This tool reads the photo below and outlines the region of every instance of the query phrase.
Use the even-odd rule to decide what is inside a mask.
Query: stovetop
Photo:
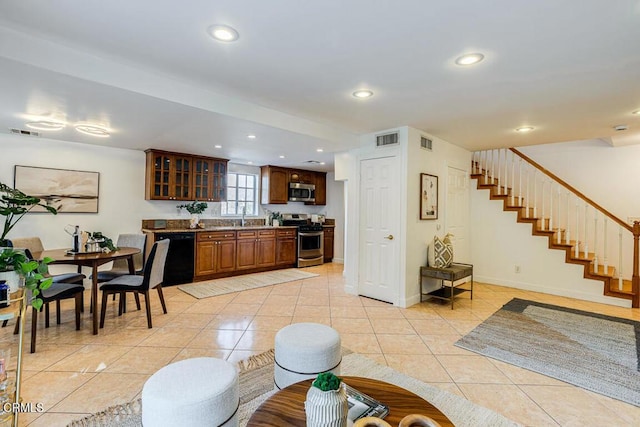
[[[323,231],[323,227],[322,224],[308,224],[306,225],[300,225],[297,229],[301,232],[322,231]]]
[[[303,232],[318,231],[323,231],[323,226],[319,223],[311,223],[308,218],[308,214],[283,214],[283,220],[282,225],[289,226],[298,226],[299,231]]]

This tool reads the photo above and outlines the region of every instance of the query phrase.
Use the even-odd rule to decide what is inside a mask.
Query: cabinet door
[[[215,241],[204,241],[196,243],[196,254],[195,276],[199,276],[216,273],[215,257],[216,247],[217,246]]]
[[[261,168],[261,179],[262,183],[261,202],[263,204],[286,204],[288,201],[288,187],[289,177],[287,169],[279,168],[271,166],[266,166]]]
[[[296,238],[278,238],[276,244],[276,265],[288,265],[296,263]]]
[[[256,266],[259,267],[274,266],[276,262],[276,241],[275,237],[259,237],[257,243],[257,259]]]
[[[217,272],[227,272],[234,271],[236,267],[236,240],[223,240],[218,242],[217,247],[216,261],[217,267]]]
[[[315,202],[311,203],[306,203],[304,204],[322,205],[326,205],[326,172],[315,172],[315,182],[314,180],[315,187]]]
[[[221,160],[214,160],[213,163],[213,172],[211,175],[212,201],[226,201],[227,195],[227,161]]]
[[[212,201],[212,180],[211,176],[213,172],[212,164],[211,160],[204,158],[196,158],[193,159],[193,195],[195,200],[208,201]]]
[[[330,262],[334,255],[334,227],[324,227],[324,262]]]
[[[147,151],[146,182],[145,198],[148,200],[169,200],[173,199],[173,189],[171,180],[172,176],[171,165],[172,167],[172,156],[166,154]]]
[[[173,193],[175,197],[174,198],[178,200],[192,200],[193,198],[191,194],[192,178],[192,158],[189,156],[183,156],[177,155],[172,157],[173,165],[171,169],[172,173]]]
[[[237,231],[237,244],[236,267],[237,270],[251,269],[256,267],[257,259],[257,231],[244,230],[244,231]]]

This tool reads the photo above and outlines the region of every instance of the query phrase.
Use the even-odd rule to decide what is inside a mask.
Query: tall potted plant
[[[23,277],[25,287],[31,291],[32,299],[31,304],[38,309],[42,306],[42,301],[38,296],[41,291],[51,286],[52,279],[45,276],[48,271],[48,264],[54,260],[48,258],[41,261],[31,260],[21,251],[10,248],[3,248],[0,253],[0,273],[10,277],[8,282],[18,283],[19,277]],[[7,235],[16,224],[27,213],[36,206],[40,206],[53,214],[57,214],[57,210],[43,202],[39,198],[27,195],[20,191],[0,182],[0,215],[4,217],[4,223],[0,240],[0,247],[7,247],[10,243],[7,239]]]

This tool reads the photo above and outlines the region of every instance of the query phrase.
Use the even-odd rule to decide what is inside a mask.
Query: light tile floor
[[[327,264],[306,269],[321,274],[315,278],[201,300],[197,300],[173,287],[164,288],[169,314],[162,314],[157,294],[152,295],[154,329],[147,329],[144,311],[136,311],[130,298],[129,312],[118,318],[115,301],[109,303],[105,328],[96,336],[91,335],[88,309],[84,314],[82,331],[75,331],[71,302],[63,304],[63,322],[48,329],[39,328],[37,354],[24,353],[23,397],[25,402],[42,402],[46,411],[42,414],[23,414],[20,425],[55,427],[112,405],[129,401],[139,396],[144,383],[151,374],[168,363],[190,357],[211,356],[236,361],[272,348],[276,331],[292,322],[311,321],[330,325],[340,331],[344,346],[400,371],[494,410],[519,423],[532,426],[606,425],[625,426],[640,426],[640,408],[598,395],[553,379],[457,348],[453,344],[512,298],[517,297],[632,319],[640,320],[640,310],[622,308],[491,285],[476,283],[473,301],[465,293],[457,299],[454,311],[448,305],[429,300],[404,310],[375,300],[345,294],[341,264]],[[18,347],[10,326],[0,330],[0,348]]]

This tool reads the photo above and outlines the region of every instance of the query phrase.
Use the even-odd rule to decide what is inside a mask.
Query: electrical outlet
[[[519,265],[515,265],[514,269],[515,273],[520,273],[521,271],[521,267]]]

